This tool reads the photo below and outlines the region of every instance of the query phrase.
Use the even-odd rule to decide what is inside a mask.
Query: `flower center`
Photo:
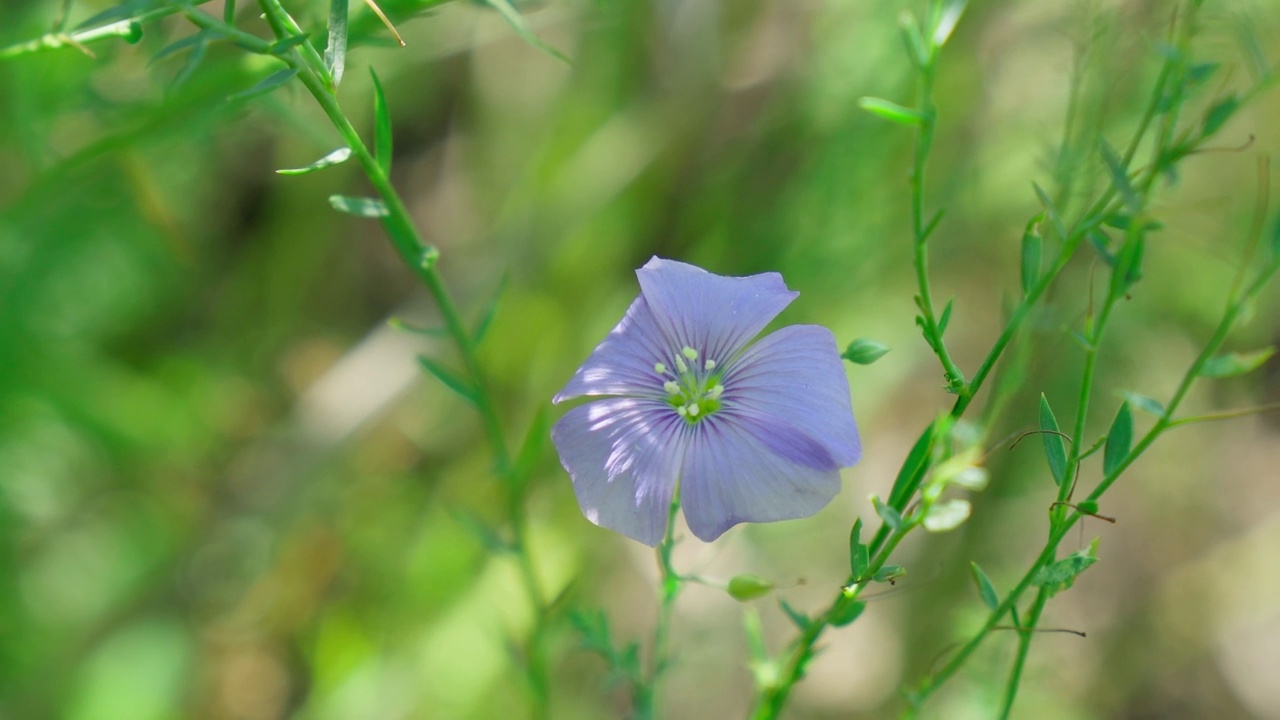
[[[722,372],[717,370],[717,362],[712,359],[699,360],[698,351],[686,345],[673,359],[674,373],[662,362],[655,364],[654,369],[664,380],[663,388],[667,395],[667,401],[678,415],[691,424],[698,422],[720,408],[724,387],[721,383]]]

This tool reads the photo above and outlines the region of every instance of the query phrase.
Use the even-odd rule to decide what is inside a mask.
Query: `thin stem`
[[[674,530],[679,507],[679,499],[676,493],[670,502],[666,532],[656,551],[660,576],[659,611],[652,644],[647,684],[637,689],[637,714],[639,718],[655,719],[661,717],[659,710],[660,695],[659,690],[660,679],[668,664],[667,651],[671,622],[675,601],[683,587],[684,578],[675,570],[672,561],[672,553],[675,545]]]
[[[1036,632],[1037,625],[1048,599],[1048,592],[1045,588],[1041,587],[1030,610],[1027,614],[1022,626],[1017,628],[1019,641],[1016,658],[1011,670],[1002,701],[1000,716],[1001,720],[1009,718],[1020,684],[1032,639]]]

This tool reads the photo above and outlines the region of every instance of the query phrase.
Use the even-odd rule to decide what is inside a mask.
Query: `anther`
[[[724,391],[724,386],[721,384],[717,384],[711,389],[709,394],[711,398],[716,399],[720,398]]]
[[[676,413],[682,417],[688,416],[689,411],[685,406],[680,406],[676,408]]]
[[[716,361],[711,359],[705,360],[705,370],[709,371],[713,370],[716,366]]]
[[[682,350],[682,354],[687,358],[692,361],[698,359],[698,352],[689,346],[685,346]]]
[[[654,365],[654,369],[657,374],[662,375],[666,374],[667,368],[663,363],[659,362]]]
[[[675,360],[676,365],[680,373],[685,373],[688,369],[687,365],[681,357],[676,357]]]
[[[680,386],[676,382],[672,381],[666,381],[663,386],[664,390],[669,394],[676,395],[680,393]]]
[[[687,407],[687,412],[690,417],[696,417],[699,412],[699,406],[694,403],[690,403]]]

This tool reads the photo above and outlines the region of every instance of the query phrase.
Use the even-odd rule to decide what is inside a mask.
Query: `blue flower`
[[[592,353],[553,402],[587,396],[604,396],[569,410],[551,433],[584,515],[592,522],[654,547],[665,534],[671,499],[679,484],[680,500],[690,531],[703,541],[712,541],[737,523],[774,521],[810,516],[826,505],[840,490],[839,468],[854,465],[862,454],[845,375],[832,332],[811,324],[785,327],[750,345],[752,339],[796,297],[776,272],[738,278],[719,276],[688,264],[656,258],[637,271],[641,292],[618,325]]]

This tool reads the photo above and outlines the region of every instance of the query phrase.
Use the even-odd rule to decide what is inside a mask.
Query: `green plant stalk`
[[[802,678],[805,666],[812,657],[816,642],[845,603],[855,602],[870,581],[865,579],[851,578],[850,584],[841,589],[839,596],[823,613],[812,619],[799,638],[792,642],[791,650],[777,685],[764,691],[752,715],[752,720],[774,720],[779,716],[787,701],[792,687]],[[880,551],[874,554],[868,566],[867,577],[872,577],[885,566],[899,544],[918,523],[902,525],[899,530],[893,531]],[[918,517],[924,517],[922,511]]]
[[[928,239],[937,220],[926,226],[924,205],[925,174],[936,125],[936,109],[933,104],[932,96],[936,65],[937,49],[935,48],[926,64],[920,68],[920,76],[917,85],[917,109],[924,117],[917,127],[912,173],[910,178],[913,239],[913,256],[925,332],[943,367],[949,390],[960,392],[965,378],[948,351],[935,311],[928,271]]]
[[[523,485],[512,470],[511,459],[496,407],[477,356],[474,341],[434,266],[439,252],[423,242],[412,222],[408,211],[386,172],[365,144],[342,110],[335,96],[334,84],[320,56],[309,43],[302,43],[302,51],[292,49],[281,59],[298,71],[298,77],[344,140],[388,211],[381,222],[400,258],[427,289],[434,301],[471,381],[483,425],[496,461],[498,475],[504,479],[508,489],[508,511],[513,537],[512,548],[525,592],[535,609],[535,623],[530,636],[527,663],[527,674],[533,700],[532,715],[539,720],[550,717],[550,677],[544,650],[545,622],[548,606],[528,551],[527,530],[523,509]],[[301,34],[301,30],[277,0],[259,0],[278,38]]]
[[[1088,501],[1097,502],[1126,470],[1167,430],[1176,425],[1172,417],[1208,361],[1217,354],[1233,326],[1246,307],[1280,268],[1280,254],[1277,254],[1244,293],[1231,300],[1213,335],[1184,375],[1166,406],[1166,412],[1087,497]],[[924,679],[909,696],[912,700],[903,717],[914,717],[924,700],[955,674],[982,642],[1010,610],[1030,585],[1036,573],[1055,558],[1058,546],[1075,524],[1086,516],[1073,509],[1051,532],[1048,540],[1035,562],[987,619],[979,630],[940,670]]]
[[[180,12],[179,8],[166,6],[147,11],[130,18],[115,21],[99,26],[68,32],[60,31],[48,33],[37,38],[0,48],[0,60],[11,58],[43,51],[72,47],[88,52],[85,46],[92,43],[113,38],[130,37],[134,35],[134,26]]]
[[[675,545],[674,532],[679,506],[679,497],[677,492],[670,503],[666,530],[656,552],[660,576],[659,611],[651,649],[650,664],[647,682],[636,689],[636,714],[639,719],[654,720],[661,717],[659,705],[660,701],[659,688],[661,677],[666,668],[670,625],[676,599],[683,588],[684,579],[676,570],[672,562],[672,553]]]

